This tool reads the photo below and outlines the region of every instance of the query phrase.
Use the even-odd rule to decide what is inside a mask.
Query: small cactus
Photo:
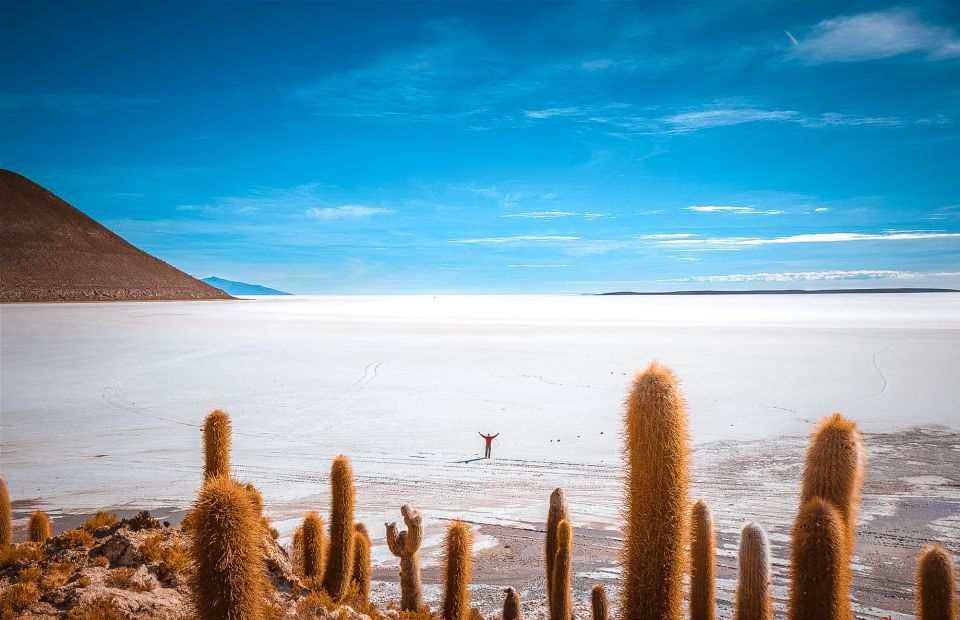
[[[557,526],[556,555],[553,565],[553,571],[550,612],[550,620],[573,620],[573,603],[571,587],[572,567],[572,553],[573,531],[569,521],[564,519]]]
[[[8,487],[6,480],[0,476],[0,551],[4,550],[11,546],[13,541],[12,528],[12,514],[11,505]]]
[[[209,413],[204,420],[203,432],[204,438],[205,472],[205,479],[220,476],[230,476],[231,423],[228,414],[217,409]]]
[[[512,587],[508,587],[505,592],[505,597],[502,616],[504,620],[521,620],[521,607],[519,593]]]
[[[352,575],[352,581],[357,584],[357,598],[365,605],[369,600],[371,584],[371,541],[366,526],[362,523],[355,523],[354,542],[355,548]]]
[[[422,595],[422,585],[418,554],[423,537],[422,515],[408,504],[404,504],[401,508],[401,513],[406,524],[407,530],[398,533],[396,523],[386,523],[386,539],[389,550],[400,559],[401,605],[401,611],[417,611],[424,607]]]
[[[623,451],[628,463],[624,502],[627,521],[625,526],[622,559],[624,574],[621,590],[620,616],[622,620],[680,620],[683,612],[683,576],[686,564],[687,520],[690,454],[686,406],[676,378],[669,369],[653,361],[647,369],[637,375],[626,400],[624,444]]]
[[[592,620],[608,620],[608,603],[605,589],[603,585],[597,584],[591,589],[591,598]]]
[[[948,550],[937,544],[923,548],[918,556],[916,578],[916,615],[918,620],[957,620],[956,572],[953,558]]]
[[[445,620],[468,620],[471,611],[469,587],[472,575],[472,551],[473,535],[468,525],[458,520],[453,520],[448,527],[446,537],[445,552],[443,560],[444,586],[444,591],[442,603],[442,615]]]
[[[48,515],[42,511],[36,511],[31,515],[28,528],[29,540],[31,542],[43,544],[52,536],[52,530],[50,521]]]
[[[788,620],[848,620],[849,600],[844,590],[841,575],[845,560],[846,544],[843,520],[833,504],[819,497],[814,497],[804,504],[797,515],[792,534],[791,565],[791,579],[788,612]]]
[[[206,620],[258,620],[261,616],[262,594],[267,584],[265,569],[260,556],[259,520],[249,499],[249,494],[243,485],[225,476],[210,477],[204,484],[194,507],[190,549],[194,570],[190,581],[195,605],[200,616]]]
[[[304,578],[311,578],[316,581],[322,581],[327,561],[328,544],[324,534],[324,523],[318,513],[311,511],[306,514],[302,527],[302,540],[301,559]]]
[[[546,590],[548,609],[552,609],[553,570],[557,547],[557,528],[560,522],[568,517],[567,503],[563,489],[557,488],[552,492],[550,497],[545,537],[545,566]]]
[[[707,503],[701,499],[695,502],[691,510],[690,567],[690,620],[713,620],[715,616],[715,593],[714,586],[715,564],[715,540],[714,523],[711,511]]]
[[[772,597],[773,593],[770,551],[766,533],[760,525],[754,522],[749,522],[742,529],[738,557],[738,578],[735,590],[733,620],[773,620]]]
[[[327,562],[323,577],[323,588],[334,602],[341,601],[348,590],[353,567],[354,545],[354,492],[352,467],[349,459],[342,454],[334,459],[330,473],[331,486],[330,542],[327,555]]]

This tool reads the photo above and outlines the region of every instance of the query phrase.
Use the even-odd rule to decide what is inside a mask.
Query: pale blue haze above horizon
[[[143,249],[198,277],[216,276],[302,294],[590,292],[705,288],[960,287],[960,4],[951,2],[418,3],[236,2],[3,2],[0,35],[0,165],[31,178]]]

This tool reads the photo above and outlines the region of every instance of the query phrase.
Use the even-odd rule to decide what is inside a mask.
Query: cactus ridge
[[[360,601],[365,604],[369,601],[371,582],[371,540],[366,526],[359,522],[355,524],[354,542],[355,546],[352,581],[357,584],[357,596]]]
[[[327,555],[327,562],[323,577],[323,588],[334,602],[342,601],[348,590],[353,567],[354,545],[354,492],[352,467],[349,459],[342,454],[334,459],[331,469],[331,509],[329,529],[329,545]]]
[[[204,475],[205,479],[221,476],[230,476],[231,421],[228,414],[216,408],[206,416],[203,427],[205,466]]]
[[[597,584],[591,589],[591,598],[592,620],[608,620],[608,603],[605,589],[603,585]]]
[[[742,528],[738,556],[738,573],[734,599],[734,607],[733,616],[734,620],[773,620],[773,594],[770,550],[766,533],[760,525],[754,522],[749,522]]]
[[[714,586],[715,564],[715,530],[713,517],[708,504],[703,499],[695,501],[691,511],[690,567],[690,620],[713,620],[715,616],[715,590]]]
[[[654,362],[635,377],[625,403],[623,452],[627,465],[624,504],[624,545],[621,558],[624,576],[620,590],[620,620],[680,620],[683,613],[682,581],[686,565],[687,524],[690,453],[686,406],[677,380],[670,370]]]
[[[572,567],[572,553],[573,531],[569,520],[563,519],[557,526],[556,555],[553,566],[553,583],[551,595],[550,614],[550,620],[571,620],[573,616],[573,603],[571,587]]]
[[[12,510],[8,486],[6,480],[0,476],[0,551],[4,550],[12,545],[13,541],[12,526]]]
[[[302,538],[301,558],[303,575],[308,578],[312,578],[316,580],[322,580],[326,566],[327,558],[328,542],[324,534],[324,525],[322,517],[316,512],[311,511],[306,514],[301,530]]]
[[[450,522],[447,530],[445,551],[443,560],[444,590],[442,605],[442,613],[444,620],[468,620],[470,613],[470,596],[469,587],[472,575],[472,548],[473,536],[469,526],[458,520]]]
[[[508,587],[505,591],[505,597],[502,616],[503,620],[521,620],[521,607],[519,594],[514,588]]]
[[[48,515],[42,511],[36,511],[31,516],[29,521],[28,530],[29,541],[42,544],[53,535],[50,521]]]
[[[939,544],[923,547],[918,557],[916,579],[916,615],[918,620],[957,620],[957,611],[956,571],[953,556]]]
[[[788,620],[844,620],[848,619],[849,599],[844,590],[841,576],[846,552],[845,530],[842,517],[832,503],[820,497],[813,497],[802,506],[796,518],[792,534],[791,565],[791,575],[788,614]]]
[[[204,484],[194,507],[190,549],[194,569],[190,582],[195,604],[200,616],[206,620],[260,620],[262,611],[262,595],[268,584],[260,553],[260,523],[244,485],[224,476],[209,478]]]
[[[562,520],[569,518],[565,493],[562,488],[557,488],[550,495],[545,538],[545,562],[546,592],[548,607],[548,612],[552,605],[553,568],[557,549],[557,527]]]

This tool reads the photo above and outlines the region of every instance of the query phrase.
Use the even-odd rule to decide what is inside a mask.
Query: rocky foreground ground
[[[169,527],[144,512],[134,518],[118,521],[105,513],[100,513],[81,527],[50,538],[42,545],[23,543],[5,551],[0,559],[0,619],[14,618],[85,620],[117,620],[131,618],[151,620],[191,620],[198,618],[191,602],[188,539],[181,526]],[[394,610],[381,611],[375,606],[354,601],[355,606],[368,613],[361,613],[352,607],[333,605],[323,593],[311,593],[296,575],[287,552],[268,534],[264,534],[262,558],[269,580],[261,614],[267,620],[289,618],[335,618],[342,620],[382,620],[400,615]]]

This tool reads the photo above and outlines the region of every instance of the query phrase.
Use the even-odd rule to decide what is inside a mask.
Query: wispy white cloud
[[[524,113],[527,118],[534,119],[545,119],[555,117],[564,117],[575,116],[581,113],[581,109],[574,107],[569,107],[565,108],[551,108],[539,110],[526,110]]]
[[[521,218],[544,219],[549,219],[574,216],[578,213],[556,210],[551,210],[549,211],[539,211],[505,214],[500,217],[507,218]]]
[[[829,211],[829,208],[823,207],[818,207],[813,210],[815,214],[816,213],[824,213]]]
[[[889,279],[894,280],[910,280],[927,276],[953,276],[960,275],[955,273],[919,273],[910,271],[888,270],[828,270],[822,271],[788,272],[764,272],[744,274],[735,274],[696,276],[665,281],[675,282],[728,283],[751,282],[783,282],[806,281],[861,280]]]
[[[304,213],[310,217],[322,220],[347,219],[353,219],[366,218],[370,216],[393,213],[388,209],[358,205],[342,205],[344,206],[317,208],[309,208]]]
[[[787,110],[768,110],[753,108],[717,108],[697,111],[685,112],[665,117],[660,120],[669,128],[677,132],[687,132],[710,128],[728,126],[760,121],[791,122],[796,122],[801,116],[799,112]]]
[[[685,239],[699,236],[692,233],[656,233],[654,234],[648,234],[635,237],[636,239],[643,240],[655,240],[678,239]]]
[[[791,50],[791,55],[812,62],[852,62],[887,58],[909,53],[924,52],[928,60],[939,60],[960,55],[960,39],[952,29],[929,24],[920,19],[915,12],[904,9],[892,9],[838,17],[821,21]]]
[[[101,112],[160,103],[160,99],[140,97],[130,97],[101,93],[8,93],[0,93],[0,111],[11,112],[32,108],[55,110],[67,110],[88,113]]]
[[[733,237],[723,237],[688,239],[671,239],[660,241],[660,245],[692,246],[696,245],[717,246],[755,246],[806,243],[828,243],[862,241],[890,241],[959,238],[960,233],[953,233],[929,231],[911,231],[909,232],[893,232],[876,234],[843,232],[831,233],[816,233],[767,238]]]
[[[488,245],[523,244],[527,243],[558,242],[572,242],[582,240],[577,236],[547,235],[516,235],[514,236],[459,239],[455,241],[459,243],[467,244]]]
[[[754,207],[742,206],[716,206],[712,205],[700,206],[685,206],[685,210],[696,212],[714,212],[740,214],[769,215],[779,215],[785,213],[780,210],[758,210]]]

